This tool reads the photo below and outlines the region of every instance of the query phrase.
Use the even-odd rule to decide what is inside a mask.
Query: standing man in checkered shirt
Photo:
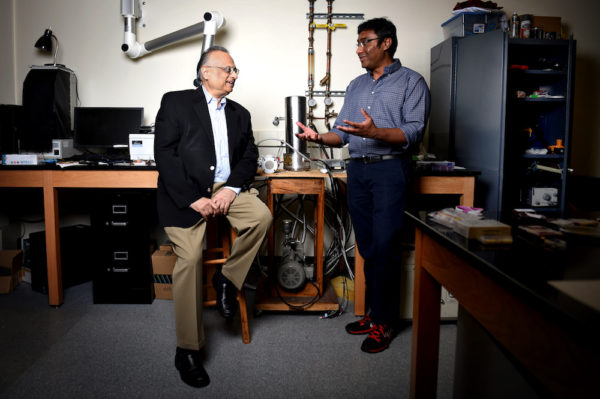
[[[420,145],[429,114],[430,96],[426,82],[420,74],[404,66],[394,56],[398,44],[395,24],[384,18],[376,18],[364,22],[358,26],[357,54],[362,66],[368,71],[354,79],[347,87],[343,106],[331,132],[320,134],[298,122],[303,132],[297,136],[302,139],[330,146],[337,147],[347,144],[350,158],[347,164],[348,185],[347,189],[348,205],[358,247],[365,260],[366,298],[369,312],[365,317],[346,326],[347,333],[368,335],[360,347],[365,352],[376,353],[386,349],[389,345],[394,327],[398,321],[400,294],[398,287],[401,276],[401,254],[398,246],[403,223],[403,213],[407,194],[411,163],[411,153]]]

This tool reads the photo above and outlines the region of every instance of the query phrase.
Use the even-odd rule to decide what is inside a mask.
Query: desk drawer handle
[[[130,271],[130,268],[119,268],[113,267],[112,270],[113,272],[118,273],[126,273]]]
[[[115,251],[113,254],[113,259],[119,261],[124,261],[128,260],[128,252],[126,251]]]
[[[126,227],[128,224],[128,222],[119,222],[111,221],[111,226],[116,227]]]
[[[112,208],[112,213],[115,214],[127,214],[127,205],[113,205]]]

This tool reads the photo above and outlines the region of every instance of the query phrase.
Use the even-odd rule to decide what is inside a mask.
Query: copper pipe
[[[329,109],[333,106],[330,100],[331,71],[331,37],[334,26],[333,27],[332,15],[333,17],[332,9],[332,5],[334,0],[327,0],[328,5],[327,12],[327,49],[326,54],[327,58],[326,69],[326,75],[322,81],[325,81],[325,103],[324,118],[327,130],[330,131],[331,127],[329,121],[331,113]]]
[[[310,105],[313,100],[314,78],[314,32],[315,28],[314,19],[314,6],[315,0],[308,0],[309,4],[309,18],[308,27],[309,35],[308,40],[309,44],[308,49],[308,104]],[[309,106],[307,121],[309,126],[314,126],[313,119],[313,107]]]

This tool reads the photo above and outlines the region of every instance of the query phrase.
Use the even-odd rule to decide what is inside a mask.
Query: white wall
[[[16,104],[15,67],[14,41],[13,10],[12,0],[0,0],[0,54],[2,54],[0,61],[0,92],[0,104]]]
[[[152,123],[157,112],[162,94],[167,91],[191,88],[201,48],[201,37],[162,49],[136,60],[130,59],[121,52],[123,25],[119,0],[0,0],[0,51],[5,54],[0,61],[0,71],[3,77],[0,87],[0,101],[20,103],[22,84],[30,66],[51,62],[51,57],[39,53],[32,45],[49,25],[60,41],[58,61],[77,72],[80,106],[144,106],[147,123]],[[215,43],[229,48],[241,73],[231,98],[240,102],[251,111],[257,139],[283,136],[284,123],[276,127],[271,124],[275,115],[284,116],[284,97],[292,95],[303,95],[307,87],[307,57],[308,35],[306,15],[308,8],[307,0],[230,0],[222,2],[183,0],[146,0],[146,27],[138,26],[138,41],[144,42],[201,21],[204,11],[217,10],[223,14],[227,23],[216,35]],[[595,21],[600,13],[600,2],[551,0],[505,0],[501,4],[508,15],[513,12],[561,17],[569,33],[573,33],[578,42],[575,112],[572,165],[578,174],[600,176],[600,116],[596,92],[600,93],[600,79],[596,76],[600,68],[599,24]],[[398,27],[399,45],[397,55],[405,65],[417,70],[429,80],[429,48],[443,40],[441,23],[449,19],[456,0],[345,0],[333,2],[333,13],[364,13],[366,19],[381,16],[388,16]],[[332,90],[344,90],[350,79],[363,72],[355,55],[356,30],[359,20],[337,21],[348,25],[347,29],[337,29],[332,36]],[[315,35],[316,67],[316,82],[324,77],[326,30],[318,30]],[[315,12],[326,12],[326,0],[316,0]],[[343,100],[335,98],[335,109],[339,111]],[[324,112],[321,104],[317,109],[317,116]]]

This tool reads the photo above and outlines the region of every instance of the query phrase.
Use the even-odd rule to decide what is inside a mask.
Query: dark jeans
[[[399,286],[402,272],[400,240],[410,167],[410,161],[406,159],[394,159],[368,164],[350,161],[347,167],[348,180],[347,189],[348,206],[359,250],[365,261],[366,305],[369,309],[372,320],[379,323],[394,323],[398,318],[400,297]]]

